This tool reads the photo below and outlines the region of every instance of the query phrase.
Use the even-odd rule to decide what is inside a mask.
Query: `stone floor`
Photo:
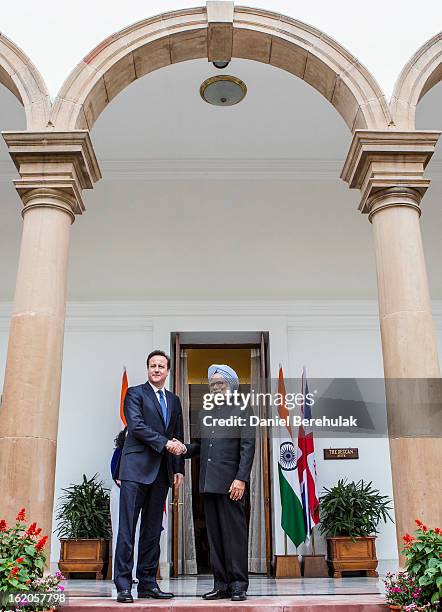
[[[172,591],[175,595],[175,599],[162,602],[151,600],[136,600],[136,585],[133,585],[134,604],[130,604],[130,612],[141,612],[148,607],[175,612],[191,612],[196,608],[200,611],[216,608],[222,608],[224,612],[232,610],[250,612],[261,610],[265,612],[331,612],[380,612],[386,610],[383,594],[384,590],[382,580],[386,572],[397,570],[397,561],[384,561],[379,564],[379,578],[353,577],[344,577],[340,579],[322,578],[276,579],[251,574],[247,602],[236,603],[226,600],[208,603],[201,599],[201,595],[212,588],[213,579],[210,575],[182,577],[160,580],[160,587],[166,591]],[[77,579],[72,579],[65,582],[65,592],[68,596],[68,604],[65,609],[70,612],[92,612],[98,608],[103,612],[123,606],[115,601],[116,591],[112,581],[101,581]]]
[[[367,595],[337,596],[297,597],[281,596],[269,598],[265,597],[250,597],[246,602],[232,602],[228,600],[213,602],[205,602],[201,599],[187,598],[181,598],[160,602],[153,600],[135,600],[129,607],[130,612],[144,612],[148,609],[152,609],[170,612],[191,612],[196,609],[200,612],[222,608],[222,612],[287,612],[386,612],[387,608],[381,595]],[[113,599],[93,598],[72,598],[68,606],[60,608],[68,612],[114,612],[126,604],[120,604]]]
[[[382,595],[384,591],[382,579],[387,571],[398,571],[397,560],[383,560],[378,563],[379,578],[353,577],[344,577],[340,579],[321,578],[277,579],[251,574],[248,594],[249,598],[254,597],[296,596],[300,597],[339,596],[367,596]],[[186,576],[161,580],[159,584],[163,590],[172,591],[176,598],[192,598],[199,597],[212,588],[213,578],[209,575],[201,575],[197,576]],[[111,581],[104,581],[72,579],[65,582],[66,592],[70,598],[82,597],[99,598],[116,598],[116,591],[114,585]],[[136,597],[136,585],[133,585],[133,593]]]
[[[251,576],[248,593],[249,597],[290,596],[312,596],[363,595],[379,595],[383,593],[382,578],[344,577],[340,579],[326,578],[277,579],[258,576]],[[211,576],[188,576],[184,577],[167,579],[159,581],[160,587],[166,591],[172,591],[176,597],[184,598],[199,597],[212,588],[213,580]],[[115,598],[117,593],[112,581],[77,580],[66,580],[65,591],[70,597]],[[133,594],[136,595],[136,585],[133,585]]]

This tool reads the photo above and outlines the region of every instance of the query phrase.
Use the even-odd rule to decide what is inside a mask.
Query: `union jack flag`
[[[303,510],[306,535],[306,540],[309,541],[314,526],[319,523],[319,505],[317,489],[317,476],[314,447],[313,429],[309,426],[305,427],[301,424],[298,430],[298,449],[297,453],[298,461],[298,472]],[[303,403],[301,406],[301,417],[307,419],[311,419],[312,417],[310,401],[306,397],[309,392],[304,366],[302,374],[302,385]]]

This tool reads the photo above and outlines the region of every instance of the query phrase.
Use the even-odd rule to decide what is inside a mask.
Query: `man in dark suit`
[[[170,599],[174,594],[161,591],[156,580],[160,549],[159,545],[164,505],[170,486],[182,484],[184,470],[184,460],[180,455],[185,449],[183,443],[183,421],[181,404],[178,397],[164,388],[170,368],[170,359],[163,351],[155,350],[147,357],[147,383],[127,389],[124,408],[128,432],[122,452],[119,477],[121,481],[119,515],[119,527],[114,564],[114,581],[118,592],[117,599],[120,603],[133,603],[131,591],[135,530],[140,510],[141,518],[137,566],[138,598]]]
[[[244,496],[246,484],[249,480],[255,449],[255,435],[252,428],[247,425],[251,414],[250,410],[242,410],[225,402],[209,412],[200,412],[200,436],[194,443],[186,445],[185,459],[200,455],[200,467],[199,490],[203,495],[212,570],[214,575],[214,586],[211,591],[203,595],[203,599],[210,600],[229,598],[234,601],[245,601],[248,584],[248,527],[246,517]],[[209,385],[211,393],[226,396],[239,388],[239,380],[234,370],[227,365],[212,365],[209,369]],[[211,418],[226,419],[233,415],[244,419],[244,426],[224,426],[211,425]]]

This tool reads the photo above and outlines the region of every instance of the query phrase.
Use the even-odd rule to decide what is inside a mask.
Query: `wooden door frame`
[[[180,332],[171,332],[171,368],[170,377],[173,392],[177,393],[179,389],[180,373],[180,352],[182,348],[192,348],[196,349],[209,348],[231,349],[258,348],[261,352],[261,376],[264,383],[263,392],[269,392],[270,369],[269,346],[269,332],[260,331],[260,343],[222,343],[218,344],[212,343],[207,344],[186,342],[185,344],[180,345]],[[265,435],[262,442],[263,478],[266,554],[266,576],[272,576],[272,514],[271,491],[271,468],[270,464],[271,454],[270,436]],[[172,507],[172,557],[171,576],[176,577],[178,564],[178,540],[179,518],[179,490],[174,487],[170,506]]]
[[[179,518],[179,488],[174,486],[172,488],[172,500],[171,504],[172,510],[172,563],[170,575],[176,577],[178,574],[178,552]],[[172,370],[171,375],[173,383],[173,392],[177,393],[179,389],[180,373],[180,346],[179,333],[176,333],[174,340],[171,361],[171,366]]]

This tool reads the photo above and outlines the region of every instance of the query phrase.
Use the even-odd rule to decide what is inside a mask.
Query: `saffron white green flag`
[[[281,507],[281,525],[284,531],[296,547],[305,541],[306,534],[300,488],[297,465],[297,451],[293,442],[294,437],[291,426],[289,422],[289,413],[286,406],[285,399],[286,395],[282,367],[280,367],[279,372],[278,390],[279,396],[282,400],[279,404],[278,408],[279,416],[286,421],[287,424],[284,429],[285,436],[280,439],[280,447],[278,467]]]

